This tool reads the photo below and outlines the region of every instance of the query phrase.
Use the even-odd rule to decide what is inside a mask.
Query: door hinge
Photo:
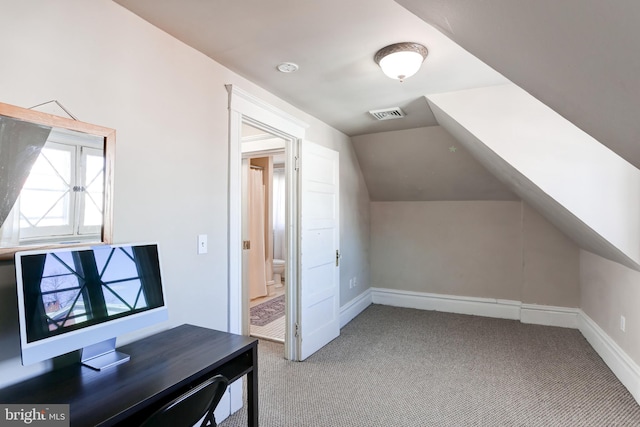
[[[336,266],[339,266],[339,260],[341,256],[340,252],[338,251],[340,250],[336,250]]]
[[[295,328],[294,336],[296,337],[299,337],[299,324],[297,323],[296,322],[294,326]]]
[[[245,250],[249,250],[250,248],[250,241],[248,240],[244,240],[242,243],[242,249]]]
[[[299,170],[299,158],[300,157],[296,156],[294,158],[294,170],[297,171]]]

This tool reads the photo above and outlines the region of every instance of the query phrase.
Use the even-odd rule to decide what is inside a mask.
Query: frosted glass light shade
[[[378,63],[385,75],[391,78],[402,81],[407,78],[413,75],[419,70],[422,63],[426,57],[428,52],[424,46],[416,43],[398,43],[384,48],[377,52],[374,58],[375,62]]]
[[[386,76],[395,79],[402,80],[415,74],[419,69],[423,61],[423,57],[419,54],[415,52],[408,51],[406,52],[401,52],[393,53],[385,57],[380,61],[379,65]]]

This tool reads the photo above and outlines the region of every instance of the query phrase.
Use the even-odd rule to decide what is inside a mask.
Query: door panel
[[[300,360],[305,359],[339,335],[339,267],[336,262],[336,251],[339,251],[339,159],[338,152],[316,144],[306,141],[301,144],[300,157],[300,255],[299,311],[298,315],[299,329],[298,343]]]

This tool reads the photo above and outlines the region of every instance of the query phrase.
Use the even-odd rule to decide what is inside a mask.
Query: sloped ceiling
[[[520,199],[482,165],[455,139],[442,126],[431,126],[420,128],[385,132],[351,137],[372,201],[445,201],[468,200],[518,200]]]
[[[438,121],[485,166],[496,176],[504,180],[519,196],[572,238],[581,247],[634,269],[640,269],[640,170],[619,156],[514,84],[432,95],[428,98]]]
[[[434,26],[471,53],[492,67],[636,167],[640,167],[640,57],[638,50],[640,39],[640,2],[636,0],[528,0],[524,1],[504,0],[395,0],[400,4]]]

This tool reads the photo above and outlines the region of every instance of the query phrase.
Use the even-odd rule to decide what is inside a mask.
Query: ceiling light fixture
[[[382,70],[388,77],[402,81],[407,78],[413,75],[417,72],[428,53],[427,48],[421,44],[410,42],[403,42],[387,46],[379,50],[374,57],[375,62],[380,66]]]

